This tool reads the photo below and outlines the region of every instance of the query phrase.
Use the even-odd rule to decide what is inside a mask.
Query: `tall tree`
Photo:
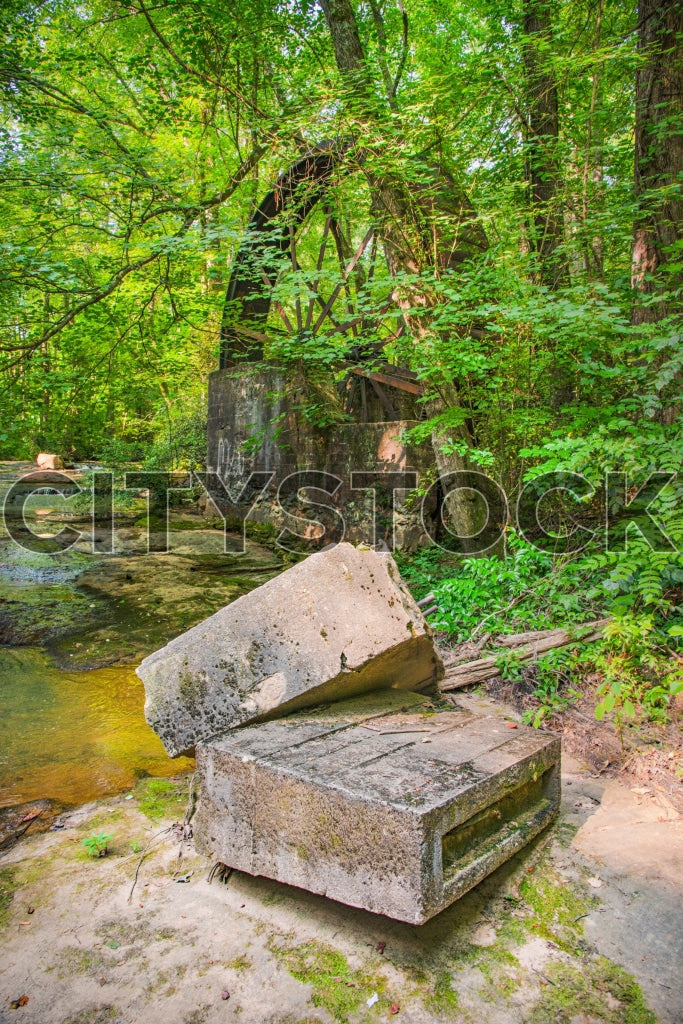
[[[523,26],[524,34],[523,56],[526,79],[528,120],[527,171],[531,197],[531,246],[537,257],[535,269],[537,280],[552,288],[566,280],[566,268],[558,251],[563,239],[563,220],[561,204],[561,180],[557,157],[559,133],[558,93],[553,63],[553,32],[549,0],[524,0]]]
[[[677,0],[640,0],[638,11],[638,47],[641,60],[636,75],[635,183],[636,209],[633,246],[633,287],[640,295],[633,308],[632,321],[636,325],[661,320],[670,309],[670,303],[662,300],[666,294],[678,293],[680,299],[683,282],[683,120],[683,13]]]
[[[338,69],[358,111],[375,129],[375,159],[368,173],[373,197],[373,211],[383,242],[389,268],[393,276],[405,273],[418,276],[430,268],[437,276],[440,270],[457,267],[488,249],[488,241],[464,189],[437,164],[415,160],[412,166],[392,169],[385,166],[385,156],[383,115],[393,106],[395,87],[390,90],[383,103],[378,104],[351,0],[320,0],[330,33]],[[437,464],[442,477],[452,472],[467,474],[472,468],[463,450],[473,443],[464,411],[450,433],[456,432],[460,447],[436,429],[432,439]],[[477,550],[479,544],[473,539],[484,524],[472,489],[461,486],[448,497],[447,505],[464,550]],[[424,281],[412,288],[408,297],[397,295],[407,321],[417,338],[434,331],[425,316],[411,317],[411,307],[431,308],[438,303],[438,297]],[[463,404],[459,381],[445,378],[441,383],[441,396],[432,406],[432,413],[447,407],[456,410]],[[403,10],[404,42],[408,31],[407,16]]]

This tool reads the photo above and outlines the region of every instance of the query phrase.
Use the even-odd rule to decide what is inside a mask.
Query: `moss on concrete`
[[[533,933],[554,942],[567,952],[574,952],[579,948],[583,932],[583,918],[600,902],[595,898],[591,898],[580,892],[572,882],[541,866],[525,878],[520,887],[520,894],[524,901],[532,909],[532,914],[525,919],[526,927]]]
[[[477,968],[483,977],[486,984],[484,994],[493,989],[498,994],[509,995],[520,987],[520,965],[515,955],[506,947],[505,938],[490,946],[472,946],[463,957],[464,961]]]
[[[435,975],[433,987],[423,1000],[426,1007],[435,1013],[446,1016],[451,1014],[458,1006],[459,1000],[457,991],[453,988],[452,977],[448,971],[440,971]]]

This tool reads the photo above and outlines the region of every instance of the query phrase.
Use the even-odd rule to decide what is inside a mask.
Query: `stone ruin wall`
[[[280,370],[246,365],[214,371],[209,378],[207,471],[219,474],[232,494],[236,496],[252,471],[272,472],[274,477],[265,494],[249,515],[250,520],[272,525],[278,531],[286,527],[310,539],[320,532],[312,523],[294,522],[286,514],[327,522],[327,538],[320,545],[341,537],[333,535],[339,519],[332,513],[297,500],[296,492],[284,496],[285,484],[277,501],[278,487],[293,474],[317,469],[339,478],[343,482],[333,497],[317,496],[342,514],[346,529],[344,539],[356,543],[373,543],[373,493],[351,488],[351,472],[401,473],[416,472],[418,485],[431,484],[436,472],[431,444],[405,445],[402,434],[419,423],[411,395],[398,405],[401,414],[408,417],[388,422],[379,403],[368,408],[370,418],[379,417],[368,423],[348,422],[322,429],[307,423],[295,407],[297,398],[285,395],[285,382]],[[431,543],[422,523],[423,514],[430,521],[436,514],[436,500],[423,506],[409,491],[399,491],[394,498],[395,511],[392,515],[391,494],[378,490],[374,524],[374,543],[411,551]],[[222,513],[229,517],[229,508],[217,501]]]

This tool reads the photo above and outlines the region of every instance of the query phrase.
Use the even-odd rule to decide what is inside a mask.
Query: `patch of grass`
[[[165,779],[148,778],[140,782],[136,788],[135,793],[140,811],[155,823],[167,818],[178,818],[184,814],[187,801],[187,786],[185,782],[175,782]]]
[[[426,1007],[430,1010],[436,1013],[446,1015],[458,1008],[459,1000],[457,991],[453,988],[451,974],[447,971],[442,971],[436,974],[432,991],[424,1000]]]
[[[587,1018],[595,1018],[603,1024],[656,1024],[657,1018],[648,1007],[640,987],[628,973],[604,957],[597,957],[593,960],[585,961],[576,966],[558,962],[549,965],[544,969],[548,978],[553,984],[544,988],[528,1019],[530,1024],[569,1024],[576,1016],[578,1006]]]
[[[193,1011],[189,1016],[184,1019],[183,1024],[205,1024],[212,1009],[211,1004],[208,1004]]]
[[[104,811],[95,815],[91,818],[79,825],[79,831],[100,830],[104,830],[113,823],[121,821],[125,815],[119,807],[115,809]]]
[[[281,962],[292,976],[303,983],[312,986],[313,992],[311,999],[313,1005],[324,1009],[340,1024],[345,1024],[375,990],[381,996],[386,984],[382,978],[361,970],[352,970],[343,954],[331,947],[320,943],[311,942],[298,945],[286,945],[275,940],[270,942],[268,947],[273,955]],[[377,1010],[388,1009],[387,1001],[380,999]]]
[[[55,970],[59,979],[66,979],[77,974],[83,974],[91,976],[99,975],[107,965],[106,959],[99,950],[84,947],[70,946],[59,951],[54,963],[49,969]]]
[[[119,1018],[119,1010],[114,1006],[110,1004],[99,1005],[93,1004],[72,1015],[63,1018],[60,1024],[107,1024]]]
[[[14,897],[14,893],[18,887],[15,878],[14,870],[10,868],[4,868],[0,870],[0,928],[4,928],[7,923],[10,912],[10,907]]]
[[[107,945],[114,943],[118,946],[139,945],[146,945],[155,939],[157,935],[148,924],[143,921],[136,921],[132,922],[113,919],[102,924],[97,933]]]
[[[252,967],[252,963],[248,957],[243,954],[225,963],[225,968],[237,971],[245,971]]]

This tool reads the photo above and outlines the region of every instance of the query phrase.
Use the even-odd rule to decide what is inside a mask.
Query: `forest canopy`
[[[339,225],[340,243],[351,248],[373,222],[380,229],[383,266],[364,298],[368,310],[390,291],[396,308],[376,314],[390,328],[387,354],[426,382],[426,410],[452,447],[514,491],[527,473],[559,468],[599,475],[607,468],[677,470],[680,463],[680,323],[683,127],[680,15],[676,3],[543,0],[367,0],[192,2],[131,3],[9,0],[2,6],[0,198],[3,230],[0,248],[0,454],[8,459],[54,449],[70,460],[163,458],[176,464],[201,461],[207,374],[218,365],[219,331],[231,265],[255,207],[288,165],[327,140],[349,148],[329,194]],[[336,346],[298,344],[295,336],[273,346],[266,357],[335,379],[349,353]],[[296,282],[283,280],[279,300],[294,307]]]

